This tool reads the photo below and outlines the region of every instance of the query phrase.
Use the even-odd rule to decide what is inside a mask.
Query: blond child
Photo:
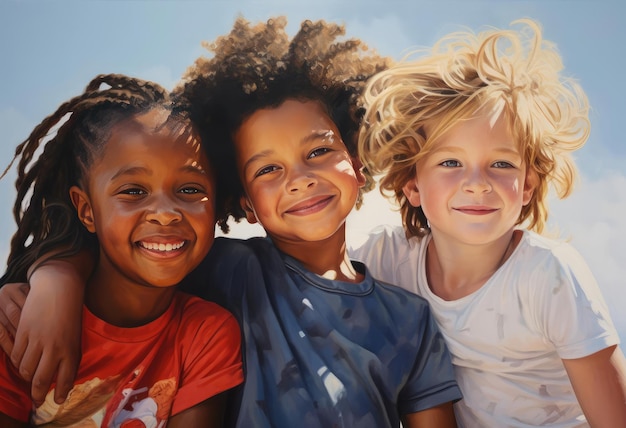
[[[551,184],[561,198],[570,194],[576,171],[570,153],[584,145],[589,133],[588,102],[578,83],[562,75],[562,62],[553,44],[543,40],[538,23],[522,19],[512,30],[490,29],[480,33],[458,32],[444,37],[425,56],[401,62],[372,78],[365,92],[366,121],[359,138],[360,156],[370,172],[382,174],[381,191],[391,192],[399,204],[404,228],[379,228],[362,247],[353,249],[351,256],[366,262],[375,277],[401,286],[427,299],[450,349],[464,400],[454,405],[459,423],[465,427],[542,426],[577,427],[626,427],[624,367],[617,334],[595,280],[579,254],[570,245],[541,236],[547,217],[546,197]]]

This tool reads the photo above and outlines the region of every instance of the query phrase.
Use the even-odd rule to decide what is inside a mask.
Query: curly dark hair
[[[230,34],[217,38],[215,42],[203,45],[214,54],[212,58],[200,57],[186,72],[182,82],[173,93],[190,112],[192,119],[197,126],[209,158],[221,160],[216,167],[218,200],[224,200],[225,204],[216,208],[218,223],[224,232],[228,231],[227,220],[231,215],[237,222],[246,215],[238,203],[244,192],[236,167],[234,143],[232,138],[246,118],[259,109],[278,106],[287,99],[315,100],[321,103],[337,126],[343,140],[352,156],[357,156],[357,135],[364,112],[361,105],[360,95],[368,78],[388,67],[388,60],[369,49],[358,39],[338,40],[344,33],[344,26],[321,21],[304,21],[296,35],[290,39],[285,30],[287,22],[286,17],[279,17],[254,25],[242,18],[237,19]],[[373,184],[371,176],[365,171],[368,183],[363,190],[370,190]]]
[[[79,220],[69,196],[69,188],[74,185],[84,187],[92,164],[102,153],[114,126],[124,120],[158,107],[173,111],[164,125],[172,128],[173,134],[185,139],[197,136],[189,119],[182,110],[174,113],[169,92],[155,83],[118,74],[103,74],[96,77],[89,83],[83,93],[61,104],[55,112],[44,119],[16,149],[14,158],[1,176],[17,161],[17,178],[15,184],[17,196],[13,206],[13,215],[18,227],[11,240],[11,247],[7,262],[7,270],[0,280],[0,286],[8,282],[23,282],[27,280],[27,269],[39,258],[57,250],[54,258],[72,255],[83,249],[90,248],[97,252],[97,241],[94,235],[88,232]]]

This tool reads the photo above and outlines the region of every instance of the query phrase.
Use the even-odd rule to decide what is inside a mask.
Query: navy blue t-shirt
[[[425,300],[402,289],[374,280],[363,264],[353,262],[356,269],[366,277],[361,283],[352,283],[328,280],[306,270],[297,260],[279,252],[266,237],[242,241],[218,237],[208,258],[194,271],[188,291],[218,303],[230,310],[239,321],[243,333],[245,382],[236,392],[228,410],[228,425],[244,428],[259,427],[399,427],[401,415],[426,409],[461,398],[447,349]]]

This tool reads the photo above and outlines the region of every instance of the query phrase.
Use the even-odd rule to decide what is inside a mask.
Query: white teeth
[[[165,251],[165,252],[179,249],[180,248],[184,245],[184,242],[177,243],[173,244],[169,243],[165,244],[161,243],[152,243],[140,242],[140,245],[145,248],[150,250]]]

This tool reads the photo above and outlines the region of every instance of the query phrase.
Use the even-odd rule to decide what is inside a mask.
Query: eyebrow
[[[112,176],[112,180],[124,175],[128,175],[130,176],[144,174],[151,174],[151,173],[147,168],[138,166],[133,166],[129,167],[123,168],[118,171]]]
[[[446,146],[434,149],[429,153],[433,154],[441,152],[461,153],[466,151],[465,149],[457,147],[451,147]],[[518,150],[511,148],[495,148],[494,151],[500,153],[506,153],[518,156],[522,156],[521,155]]]
[[[300,141],[300,145],[304,145],[312,141],[329,137],[333,137],[336,135],[334,131],[330,129],[324,130],[315,130],[302,138]],[[243,167],[244,174],[246,172],[250,164],[260,159],[269,155],[274,152],[274,149],[268,149],[255,154],[248,159]]]
[[[113,175],[111,179],[113,180],[121,176],[134,176],[146,174],[151,175],[153,174],[152,171],[145,167],[141,166],[130,166],[132,167],[123,168],[118,171]],[[204,175],[207,175],[205,170],[202,168],[192,164],[190,165],[185,165],[177,171],[183,172],[187,172]]]

